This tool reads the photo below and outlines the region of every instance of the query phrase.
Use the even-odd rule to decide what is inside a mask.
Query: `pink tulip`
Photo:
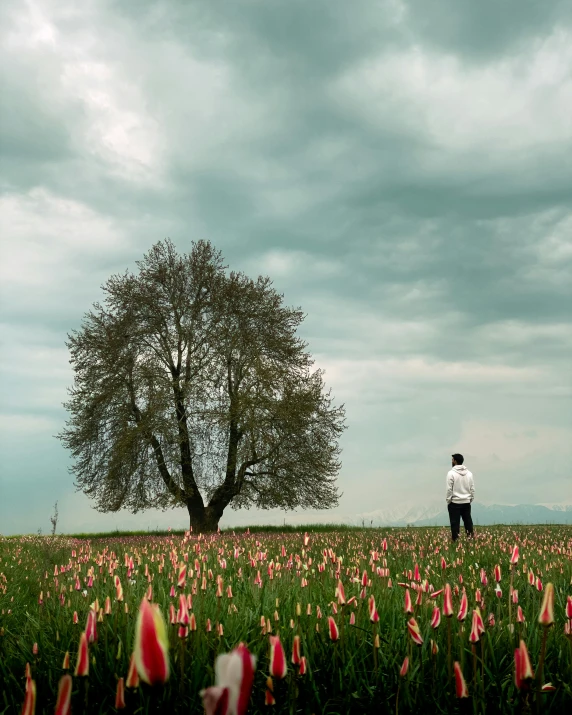
[[[516,544],[513,548],[510,561],[511,564],[515,564],[518,562],[519,558],[519,548]]]
[[[434,606],[431,621],[431,626],[434,630],[435,629],[440,625],[441,615],[440,609],[438,606]]]
[[[402,678],[403,677],[407,674],[409,666],[409,658],[406,656],[400,669],[399,674]]]

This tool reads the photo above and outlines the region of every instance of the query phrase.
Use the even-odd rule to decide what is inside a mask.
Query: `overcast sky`
[[[486,503],[572,503],[572,324],[572,3],[547,0],[372,0],[202,1],[7,1],[0,10],[1,158],[0,534],[48,530],[53,502],[59,501],[61,531],[187,525],[186,511],[109,515],[95,513],[87,497],[74,491],[67,452],[54,437],[67,417],[61,405],[73,378],[64,341],[94,302],[102,299],[101,284],[113,273],[131,268],[156,241],[170,237],[182,253],[197,239],[210,238],[232,269],[270,276],[287,301],[308,313],[301,332],[339,403],[346,403],[348,429],[342,438],[341,505],[325,517],[337,520],[406,503],[444,501],[444,480],[452,452],[461,451],[475,476],[477,499]],[[282,513],[228,511],[223,525],[282,521]],[[312,520],[325,515],[285,516]]]

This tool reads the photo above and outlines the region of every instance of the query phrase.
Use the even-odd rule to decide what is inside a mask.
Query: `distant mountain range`
[[[472,517],[475,525],[515,524],[572,524],[572,505],[564,505],[556,504],[550,505],[540,504],[500,505],[494,504],[489,506],[475,501],[472,506]],[[378,510],[362,514],[360,518],[367,526],[371,523],[375,526],[404,526],[408,525],[423,526],[446,526],[450,523],[447,510],[442,504],[432,504],[422,507],[405,505],[401,507],[384,510]]]

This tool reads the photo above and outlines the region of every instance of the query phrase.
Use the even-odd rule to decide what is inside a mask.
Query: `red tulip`
[[[453,607],[451,587],[447,582],[444,592],[443,611],[443,615],[450,618],[453,614]]]
[[[566,616],[568,619],[572,619],[572,596],[567,596],[566,611]]]
[[[200,692],[205,710],[206,715],[246,715],[253,683],[256,659],[248,650],[245,644],[241,643],[232,652],[218,656],[215,662],[215,685]]]
[[[330,639],[333,641],[337,641],[339,638],[339,630],[337,625],[333,617],[329,616],[328,618],[329,632]]]
[[[269,671],[271,676],[277,678],[282,679],[286,677],[287,671],[287,666],[285,654],[279,636],[274,636],[270,636],[270,667]]]
[[[78,653],[74,675],[77,677],[85,677],[89,675],[89,664],[88,641],[86,633],[82,632],[79,645]]]
[[[369,611],[369,615],[370,621],[375,623],[379,621],[379,615],[376,609],[375,603],[375,599],[373,595],[371,595],[368,600]]]
[[[71,698],[73,683],[71,675],[68,674],[61,677],[58,686],[58,692],[55,710],[55,715],[70,715],[71,711]]]
[[[305,675],[307,671],[307,660],[305,656],[302,656],[300,660],[299,673],[301,675]]]
[[[404,611],[407,615],[413,613],[413,610],[411,598],[409,589],[406,589],[405,594],[405,600]]]
[[[552,583],[548,583],[546,587],[540,613],[539,616],[538,621],[542,626],[549,627],[554,623],[554,587]]]
[[[124,709],[126,706],[124,694],[124,680],[121,676],[118,680],[116,692],[115,703],[115,709]]]
[[[97,621],[97,613],[90,608],[88,614],[85,632],[87,637],[88,643],[93,643],[97,642],[97,629],[96,625]]]
[[[423,639],[421,635],[419,627],[415,619],[411,618],[407,623],[407,627],[410,635],[414,643],[421,646],[423,643]]]
[[[346,603],[344,587],[341,580],[338,580],[338,584],[336,588],[335,595],[338,599],[338,604],[342,605]]]
[[[399,674],[402,678],[403,677],[407,674],[409,666],[409,658],[406,656],[400,669]]]
[[[34,680],[28,679],[26,685],[25,697],[22,709],[22,715],[34,715],[35,711],[36,699],[36,685]]]
[[[496,564],[494,568],[494,576],[497,583],[501,581],[501,569],[500,565]]]
[[[525,621],[525,618],[522,609],[520,605],[518,605],[517,610],[517,622],[521,623]]]
[[[456,689],[456,694],[457,698],[468,698],[469,694],[468,690],[459,662],[455,661],[454,665],[454,669]]]
[[[123,601],[123,590],[120,579],[118,575],[114,575],[114,583],[116,591],[116,600],[120,602]]]
[[[66,651],[63,662],[62,667],[63,670],[69,670],[70,666],[70,658],[69,651]]]
[[[525,641],[520,640],[519,648],[515,650],[515,683],[518,688],[528,687],[528,681],[534,680],[534,675]]]
[[[134,651],[135,661],[139,677],[149,685],[164,684],[169,678],[169,671],[168,638],[165,624],[159,607],[143,598],[140,607],[136,623]]]
[[[461,599],[460,608],[457,616],[458,620],[462,621],[466,618],[468,610],[468,601],[467,596],[464,590]]]
[[[180,564],[179,568],[178,577],[178,587],[182,589],[183,588],[185,587],[186,575],[187,568],[185,564]]]
[[[511,564],[515,564],[518,562],[519,558],[519,548],[516,544],[513,548],[510,561]]]
[[[301,658],[301,641],[299,635],[295,635],[293,641],[291,662],[295,665],[299,665]]]
[[[188,625],[189,621],[189,616],[186,596],[184,594],[180,594],[179,599],[179,608],[177,612],[177,622],[181,625]]]
[[[478,614],[476,610],[473,610],[472,623],[469,639],[471,643],[475,643],[479,641],[480,634],[479,631]]]
[[[435,629],[440,625],[441,614],[438,606],[434,606],[431,621],[431,627]]]
[[[139,685],[139,677],[136,666],[134,653],[132,654],[130,660],[128,672],[126,680],[126,687],[130,689],[136,689]]]

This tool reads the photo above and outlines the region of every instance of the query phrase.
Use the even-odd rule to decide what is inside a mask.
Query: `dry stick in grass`
[[[541,649],[536,678],[536,706],[537,714],[541,712],[543,669],[546,651],[546,644],[548,632],[548,627],[543,627],[543,634],[542,638]]]
[[[451,649],[451,617],[447,617],[447,632],[448,654],[448,675],[449,681],[451,681],[452,675]]]

